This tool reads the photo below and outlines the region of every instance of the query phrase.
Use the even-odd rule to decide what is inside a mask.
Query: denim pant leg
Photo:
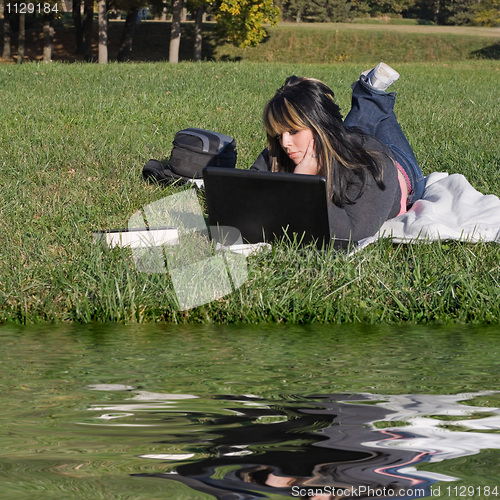
[[[411,182],[412,190],[408,198],[408,206],[422,197],[425,185],[425,180],[412,149],[400,127],[393,110],[397,93],[388,93],[373,88],[365,82],[366,78],[362,76],[353,86],[351,110],[345,119],[344,124],[349,127],[356,127],[365,133],[374,137],[386,145],[392,150],[395,160],[399,162],[406,172]]]

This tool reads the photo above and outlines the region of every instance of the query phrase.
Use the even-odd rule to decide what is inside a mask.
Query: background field
[[[394,246],[384,241],[350,257],[343,254],[322,254],[312,249],[299,252],[289,245],[276,246],[272,252],[248,259],[249,281],[238,291],[219,301],[181,313],[176,310],[168,275],[146,275],[135,270],[129,250],[104,251],[91,240],[93,230],[124,227],[134,211],[174,191],[143,183],[141,169],[148,158],[167,158],[175,131],[190,126],[212,129],[234,136],[239,146],[238,168],[247,168],[265,145],[261,121],[262,106],[290,74],[318,77],[333,87],[344,113],[349,110],[350,85],[368,65],[359,63],[308,64],[292,61],[288,63],[216,62],[169,64],[165,63],[92,65],[44,64],[6,65],[0,67],[2,94],[0,145],[2,166],[0,172],[0,321],[27,323],[43,321],[88,321],[259,322],[498,322],[500,307],[499,246],[494,244],[436,243],[428,245]],[[435,170],[463,174],[482,193],[500,194],[499,61],[473,60],[396,64],[402,78],[393,87],[398,92],[397,113],[426,175]],[[374,56],[371,65],[382,59]]]

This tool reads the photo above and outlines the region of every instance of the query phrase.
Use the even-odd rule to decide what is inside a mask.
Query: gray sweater
[[[383,164],[383,182],[385,186],[384,190],[380,189],[372,175],[368,174],[363,194],[352,204],[337,206],[330,199],[328,205],[330,232],[332,237],[354,241],[376,234],[382,224],[387,220],[397,216],[401,207],[401,192],[396,165],[390,156],[390,150],[384,145],[375,139],[366,137],[366,149],[384,152],[388,156]],[[267,148],[259,156],[251,167],[250,170],[271,171],[271,166]],[[355,198],[360,188],[360,180],[357,174],[353,170],[348,190],[351,198]]]

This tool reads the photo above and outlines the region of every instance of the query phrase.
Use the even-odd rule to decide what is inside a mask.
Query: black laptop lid
[[[210,226],[229,226],[239,229],[244,243],[271,242],[286,235],[291,239],[295,233],[303,245],[315,241],[320,245],[330,241],[328,218],[326,181],[324,177],[286,173],[277,173],[213,167],[203,169],[203,175],[209,222]]]

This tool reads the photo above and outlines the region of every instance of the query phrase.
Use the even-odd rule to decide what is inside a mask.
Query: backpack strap
[[[231,144],[234,140],[234,138],[218,132],[208,131],[203,129],[193,128],[189,128],[181,131],[182,133],[200,138],[202,141],[202,148],[203,152],[209,152],[209,135],[215,137],[219,140],[219,144],[217,154],[220,154],[228,144]]]
[[[209,140],[206,134],[206,131],[204,131],[200,129],[189,128],[182,131],[182,133],[193,136],[198,137],[202,142],[202,151],[206,153],[208,153],[210,149],[209,146]],[[219,146],[219,151],[220,149],[220,144]]]

